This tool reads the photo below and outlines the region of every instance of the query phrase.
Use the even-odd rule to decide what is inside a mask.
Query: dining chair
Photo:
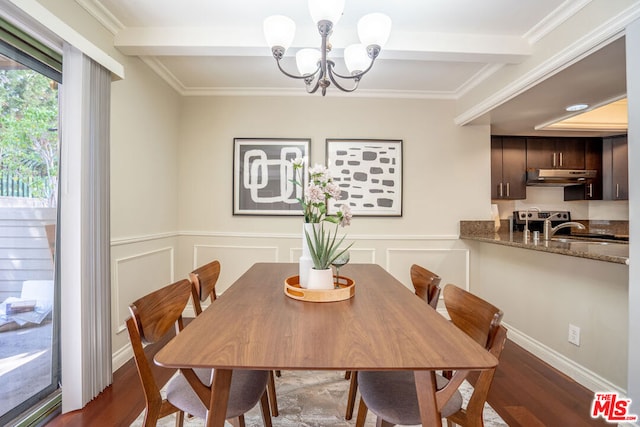
[[[383,427],[397,425],[413,425],[421,423],[414,375],[412,371],[361,371],[358,376],[361,396],[356,423],[356,427],[363,427],[369,409],[377,416],[377,426]],[[454,285],[448,284],[443,291],[445,305],[454,325],[484,347],[499,360],[506,339],[507,331],[501,324],[503,312],[488,302]],[[467,404],[463,408],[463,398],[458,388],[467,377],[470,371],[464,370],[455,371],[450,379],[436,374],[437,389],[436,400],[439,410],[450,426],[454,423],[463,426],[483,427],[483,409],[496,369],[480,371]]]
[[[194,309],[197,316],[202,312],[202,307],[201,303],[205,301],[209,298],[212,304],[217,298],[215,287],[219,277],[221,268],[220,263],[217,259],[194,270],[189,274],[189,278],[192,284],[192,293]]]
[[[144,351],[144,344],[157,343],[173,335],[172,328],[177,335],[184,327],[182,314],[191,295],[192,285],[189,280],[183,279],[139,298],[128,307],[131,315],[126,321],[139,378],[144,392],[146,405],[143,426],[156,426],[158,419],[176,413],[176,425],[182,427],[185,413],[200,418],[206,418],[207,407],[193,389],[181,370],[166,383],[166,398],[162,397],[160,390],[162,385],[154,375],[151,362]],[[268,371],[241,370],[233,373],[226,417],[233,425],[244,426],[244,414],[260,401],[265,426],[271,427],[271,421],[266,390]],[[210,397],[213,371],[209,369],[194,369],[193,371]]]
[[[196,316],[202,314],[202,307],[201,303],[209,299],[212,304],[217,298],[216,289],[215,289],[221,270],[221,265],[218,260],[214,260],[194,270],[189,274],[189,278],[192,284],[192,299]],[[274,371],[269,371],[269,378],[267,386],[268,397],[271,409],[271,414],[276,418],[279,414],[275,385]]]
[[[410,269],[410,275],[412,284],[414,288],[415,294],[426,302],[436,310],[441,290],[440,285],[441,277],[425,268],[414,263]],[[345,378],[350,380],[345,419],[349,421],[352,417],[356,399],[357,387],[357,372],[346,372]]]
[[[413,264],[410,269],[410,275],[415,294],[421,298],[436,310],[441,290],[440,285],[441,277],[425,268],[416,264]]]

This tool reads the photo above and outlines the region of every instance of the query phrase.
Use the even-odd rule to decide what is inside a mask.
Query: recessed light
[[[587,104],[582,103],[580,104],[575,104],[565,107],[566,111],[570,112],[581,111],[586,109],[590,106]]]

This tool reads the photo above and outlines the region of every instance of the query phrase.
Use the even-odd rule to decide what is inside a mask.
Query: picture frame
[[[307,178],[307,166],[309,157],[310,139],[306,138],[234,138],[233,161],[233,215],[302,215],[302,207],[297,199],[302,197]],[[294,172],[292,161],[297,158],[305,159],[302,177],[303,181],[303,187],[293,184]]]
[[[326,162],[334,182],[342,190],[340,200],[330,200],[329,211],[334,212],[340,209],[341,204],[347,202],[354,216],[402,216],[402,179],[403,175],[402,154],[403,140],[369,139],[326,139]]]

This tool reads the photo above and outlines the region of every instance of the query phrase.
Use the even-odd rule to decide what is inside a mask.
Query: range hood
[[[597,170],[555,169],[532,169],[527,171],[527,186],[558,186],[562,187],[567,186],[584,184],[586,180],[595,178],[597,174]]]

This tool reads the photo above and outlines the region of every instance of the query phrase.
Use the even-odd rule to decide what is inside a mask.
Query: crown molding
[[[97,20],[110,32],[114,35],[125,28],[124,24],[120,21],[103,6],[99,1],[93,0],[75,0],[78,5],[79,5]]]

